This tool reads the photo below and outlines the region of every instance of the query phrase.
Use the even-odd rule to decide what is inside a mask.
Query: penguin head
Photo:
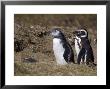
[[[64,38],[64,34],[61,32],[61,28],[53,28],[51,32],[51,35],[55,38]]]
[[[73,32],[73,34],[77,37],[83,38],[87,38],[88,36],[88,32],[84,29],[80,29]]]

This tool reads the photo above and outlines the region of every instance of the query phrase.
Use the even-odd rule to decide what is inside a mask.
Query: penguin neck
[[[82,40],[88,39],[88,37],[81,37],[81,41]]]
[[[82,39],[79,38],[75,39],[75,46],[79,48],[80,50],[81,48],[81,40]]]
[[[66,38],[61,36],[56,36],[53,38],[59,39],[66,42]]]

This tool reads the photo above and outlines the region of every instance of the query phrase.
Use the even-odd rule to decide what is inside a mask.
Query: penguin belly
[[[78,37],[76,40],[75,38],[75,50],[77,55],[77,59],[79,54],[79,53],[81,49],[80,49],[79,45],[81,41]],[[81,63],[80,61],[81,65],[84,61],[83,57],[82,59],[81,57]]]
[[[75,39],[75,49],[77,56],[78,59],[78,55],[80,51],[80,50],[77,39]]]
[[[63,46],[61,42],[61,39],[55,38],[53,40],[53,49],[56,60],[57,64],[64,65],[68,64],[67,63],[64,58],[63,56],[65,49],[64,50]]]

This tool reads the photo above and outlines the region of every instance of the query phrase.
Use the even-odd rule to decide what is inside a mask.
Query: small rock
[[[33,58],[25,58],[24,57],[23,62],[29,63],[33,63],[38,62]]]

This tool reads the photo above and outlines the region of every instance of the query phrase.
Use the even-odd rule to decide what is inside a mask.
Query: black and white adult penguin
[[[64,35],[61,31],[61,28],[53,28],[51,32],[51,34],[53,37],[53,49],[57,64],[64,65],[69,64],[67,63],[73,62],[74,64],[74,56],[72,48],[68,42],[67,41]]]
[[[85,29],[81,29],[74,32],[74,33],[79,39],[80,37],[81,42],[80,43],[81,48],[78,55],[77,62],[79,65],[81,62],[82,59],[88,66],[89,62],[95,63],[94,62],[94,58],[93,51],[88,38],[88,33]]]
[[[75,48],[77,59],[79,54],[79,53],[82,47],[81,44],[81,38],[74,34],[74,38],[75,42],[74,40],[75,44]],[[84,63],[84,55],[81,59],[81,62],[79,63]]]

